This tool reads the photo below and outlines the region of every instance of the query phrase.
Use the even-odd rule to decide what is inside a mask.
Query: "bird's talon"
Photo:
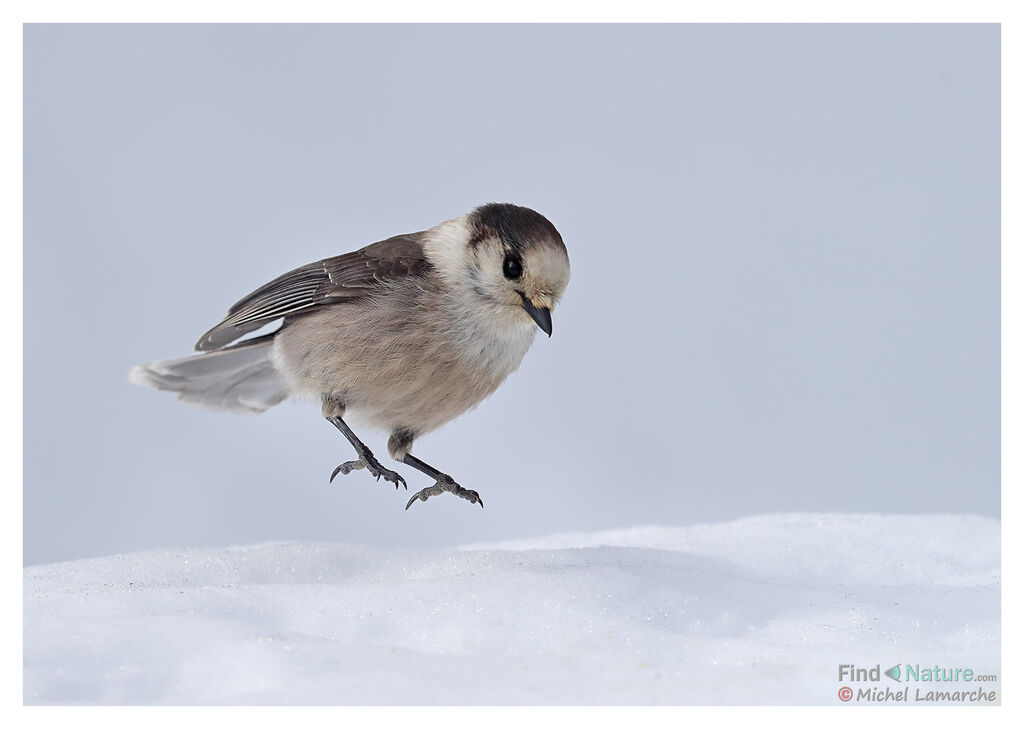
[[[361,461],[349,461],[341,464],[335,468],[329,480],[332,484],[338,474],[347,475],[353,471],[361,469],[365,467]]]
[[[379,482],[382,476],[387,481],[395,483],[397,490],[399,482],[405,485],[405,479],[399,474],[384,468],[370,453],[360,454],[360,459],[356,461],[351,461],[340,464],[334,471],[331,476],[330,481],[332,482],[338,474],[346,475],[355,470],[367,469],[370,473]]]
[[[443,474],[438,479],[433,486],[425,488],[413,495],[409,500],[405,508],[407,510],[416,500],[425,501],[432,496],[447,492],[473,503],[479,503],[483,509],[483,503],[482,499],[476,491],[464,489],[449,476]]]

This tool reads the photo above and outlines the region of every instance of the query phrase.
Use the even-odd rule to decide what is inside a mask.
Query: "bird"
[[[409,490],[402,475],[383,466],[350,426],[351,420],[388,433],[387,450],[392,459],[426,474],[435,483],[413,494],[404,508],[446,492],[484,507],[480,495],[412,454],[414,442],[484,401],[519,367],[538,330],[552,336],[552,313],[571,279],[568,252],[559,232],[547,218],[532,209],[508,203],[489,203],[420,232],[399,235],[292,270],[263,285],[231,306],[225,318],[195,343],[196,355],[135,366],[129,375],[132,382],[175,393],[185,403],[231,412],[261,413],[287,399],[310,400],[320,405],[322,416],[340,431],[355,451],[355,458],[338,465],[329,480],[360,470]],[[252,334],[277,322],[278,328],[267,334]]]

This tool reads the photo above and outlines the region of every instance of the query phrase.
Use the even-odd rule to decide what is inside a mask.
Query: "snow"
[[[26,703],[325,704],[838,704],[838,664],[886,668],[899,662],[971,667],[977,673],[1000,674],[1000,522],[975,516],[796,514],[758,516],[716,525],[644,528],[551,537],[434,551],[391,550],[341,544],[277,543],[219,549],[165,549],[25,568],[24,577],[24,695]],[[919,685],[924,689],[1000,689],[995,684]]]

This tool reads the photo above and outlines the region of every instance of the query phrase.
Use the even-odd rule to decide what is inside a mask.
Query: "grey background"
[[[27,26],[25,32],[25,410],[24,559],[36,563],[160,546],[213,545],[291,539],[427,546],[643,524],[685,524],[782,511],[962,512],[999,516],[999,30],[997,26]],[[290,268],[402,232],[419,230],[493,199],[536,207],[560,228],[571,254],[573,277],[550,340],[539,337],[520,370],[485,404],[418,443],[416,453],[484,495],[485,511],[448,496],[402,511],[406,496],[359,473],[328,486],[329,473],[351,451],[313,405],[287,403],[257,418],[210,413],[127,382],[132,364],[180,355],[243,294]],[[384,437],[367,433],[370,446],[384,455]],[[412,489],[428,485],[424,476],[407,472]]]

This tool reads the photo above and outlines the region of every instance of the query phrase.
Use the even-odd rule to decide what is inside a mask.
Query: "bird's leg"
[[[404,478],[399,474],[384,468],[374,456],[368,447],[360,441],[348,425],[344,421],[340,415],[325,416],[346,438],[354,448],[358,456],[358,460],[345,462],[339,465],[332,474],[330,479],[331,483],[339,473],[346,475],[354,470],[366,469],[379,481],[381,477],[390,482],[394,483],[397,489],[400,484],[407,489],[407,485]]]
[[[425,501],[430,497],[446,492],[453,494],[472,503],[478,503],[481,507],[485,506],[477,491],[464,489],[448,475],[441,472],[407,452],[403,457],[398,460],[418,470],[435,479],[435,484],[414,494],[405,507],[406,511],[416,500]]]
[[[395,429],[388,442],[388,449],[391,457],[424,473],[435,480],[435,484],[416,493],[407,503],[406,510],[417,500],[426,501],[429,497],[448,492],[483,507],[483,502],[478,493],[464,488],[460,485],[450,476],[439,471],[433,467],[411,455],[410,451],[416,434],[412,429],[403,427]]]

